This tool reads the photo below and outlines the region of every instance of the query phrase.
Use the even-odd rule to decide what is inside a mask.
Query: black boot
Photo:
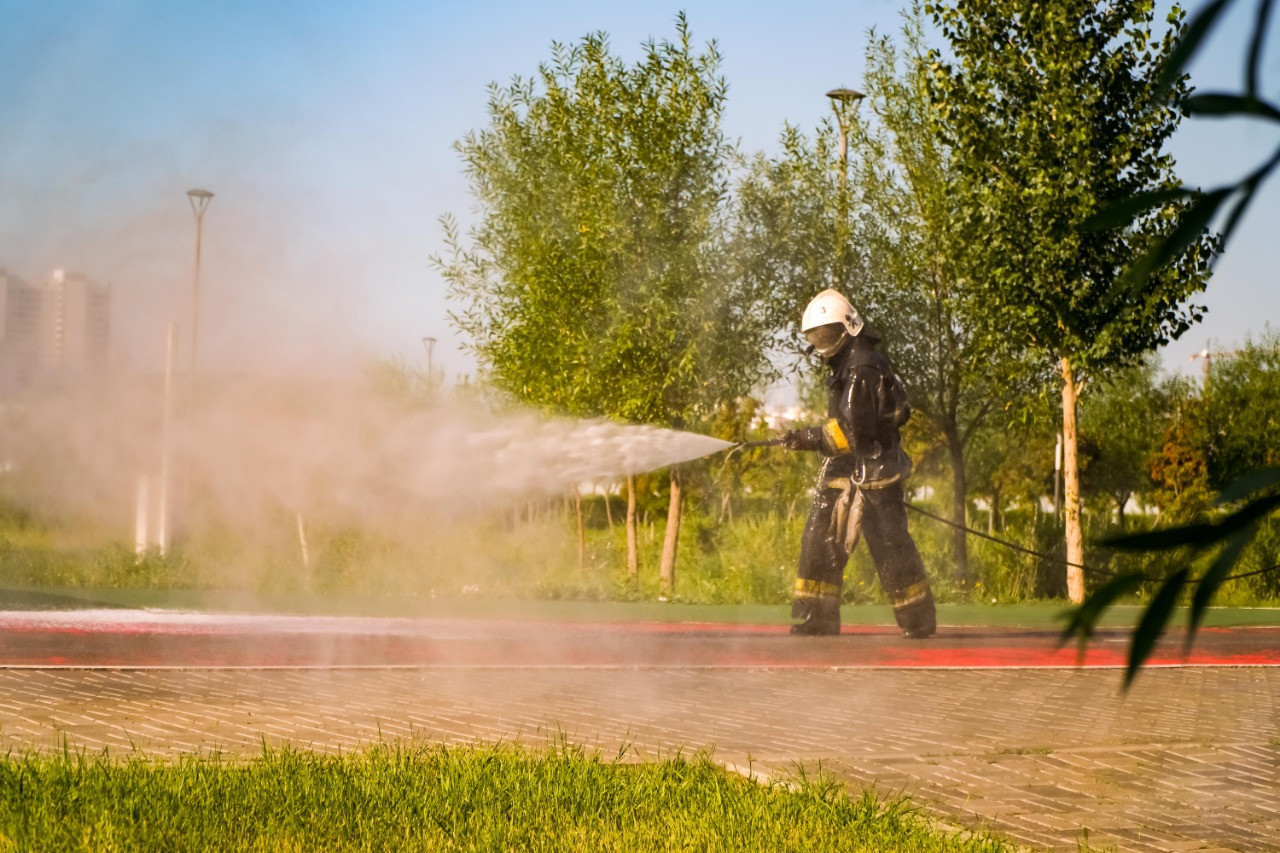
[[[839,635],[841,623],[839,598],[834,597],[802,598],[792,599],[791,618],[803,620],[791,627],[790,633],[794,635],[811,636]]]
[[[932,594],[926,582],[922,584],[908,589],[912,599],[905,602],[901,601],[902,594],[890,595],[891,600],[894,604],[895,618],[904,638],[909,639],[926,639],[936,634],[936,609]]]
[[[790,631],[791,635],[814,636],[828,636],[840,634],[840,624],[839,620],[809,618],[802,622],[791,626]]]

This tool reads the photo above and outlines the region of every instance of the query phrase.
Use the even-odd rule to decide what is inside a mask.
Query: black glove
[[[789,431],[783,435],[782,445],[788,450],[811,451],[819,450],[822,445],[822,431],[820,427],[809,427]]]

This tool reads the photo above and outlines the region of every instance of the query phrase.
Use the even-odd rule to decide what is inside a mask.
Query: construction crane
[[[1188,357],[1189,361],[1202,360],[1203,380],[1203,386],[1207,386],[1210,374],[1212,360],[1216,358],[1222,358],[1233,357],[1239,353],[1235,350],[1215,350],[1211,349],[1212,341],[1208,341],[1205,349]]]

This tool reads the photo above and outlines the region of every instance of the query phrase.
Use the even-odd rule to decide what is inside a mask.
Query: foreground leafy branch
[[[1185,590],[1193,587],[1185,644],[1189,647],[1208,607],[1223,583],[1236,577],[1229,574],[1256,533],[1260,522],[1280,506],[1280,468],[1268,468],[1245,475],[1222,492],[1217,500],[1219,505],[1243,504],[1215,522],[1199,522],[1172,528],[1117,537],[1101,543],[1115,549],[1142,552],[1189,548],[1184,566],[1163,581],[1142,615],[1132,637],[1124,684],[1129,687],[1168,625],[1175,606]],[[1113,578],[1086,598],[1083,604],[1069,612],[1069,622],[1062,638],[1064,642],[1076,636],[1083,647],[1091,637],[1103,612],[1123,596],[1134,593],[1144,584],[1156,580],[1144,573],[1126,573]],[[1196,556],[1220,548],[1206,571],[1196,579],[1192,577],[1190,566]]]
[[[1206,609],[1252,539],[1260,521],[1280,506],[1280,469],[1268,468],[1243,476],[1220,494],[1219,504],[1245,503],[1217,523],[1197,523],[1111,540],[1109,546],[1136,551],[1155,551],[1186,547],[1190,550],[1185,566],[1165,580],[1145,610],[1133,635],[1124,683],[1127,690],[1169,622],[1174,606],[1186,587],[1194,585],[1186,643],[1191,644]],[[1147,251],[1125,275],[1130,282],[1143,286],[1154,272],[1189,246],[1221,211],[1228,211],[1219,235],[1223,249],[1264,181],[1280,166],[1280,145],[1272,154],[1238,181],[1204,192],[1184,187],[1137,194],[1104,210],[1084,223],[1084,231],[1097,231],[1120,227],[1135,215],[1182,200],[1192,200],[1178,214],[1177,224],[1173,231]],[[1252,34],[1244,65],[1243,93],[1208,93],[1181,98],[1179,104],[1188,115],[1215,118],[1247,118],[1280,124],[1280,107],[1263,99],[1258,92],[1259,65],[1274,0],[1257,0]],[[1120,597],[1133,592],[1150,579],[1139,573],[1116,576],[1068,614],[1069,622],[1062,639],[1078,637],[1082,647],[1089,639],[1100,615]],[[1158,89],[1172,91],[1210,30],[1234,0],[1213,0],[1194,17],[1158,77]],[[1221,549],[1203,575],[1193,580],[1189,566],[1195,556],[1215,548]]]

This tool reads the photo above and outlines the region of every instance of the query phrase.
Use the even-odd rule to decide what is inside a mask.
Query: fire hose
[[[779,436],[771,439],[741,442],[733,446],[733,451],[744,449],[756,448],[781,445],[785,440],[785,436]]]
[[[906,503],[906,507],[933,520],[977,537],[990,540],[1002,546],[1050,561],[1068,565],[1075,565],[1059,557],[1042,553],[996,537],[990,534],[981,532],[934,514],[911,503]],[[766,438],[761,441],[747,442],[739,442],[728,448],[728,452],[724,459],[724,464],[721,468],[722,476],[734,452],[742,450],[750,450],[757,447],[776,447],[787,441],[785,435],[779,435],[775,438]],[[1096,569],[1086,566],[1079,566],[1087,573],[1102,575],[1115,575],[1110,571]],[[856,539],[851,537],[851,541],[847,543],[847,548],[851,549]],[[1271,568],[1263,571],[1270,571],[1280,566],[1272,566]],[[858,526],[855,519],[854,529]],[[1247,573],[1251,574],[1262,574],[1260,573]]]

